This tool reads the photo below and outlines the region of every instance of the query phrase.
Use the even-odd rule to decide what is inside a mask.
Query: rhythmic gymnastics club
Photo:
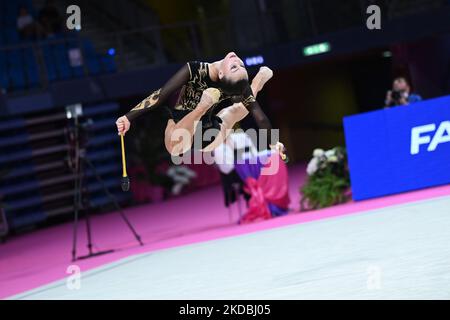
[[[124,192],[128,191],[130,187],[130,180],[128,176],[127,177],[126,164],[125,152],[124,139],[124,135],[122,134],[120,134],[121,142],[122,161],[123,175],[122,173],[121,183],[121,187]]]
[[[290,162],[289,161],[289,158],[288,157],[283,151],[281,151],[279,152],[282,160],[286,163]]]

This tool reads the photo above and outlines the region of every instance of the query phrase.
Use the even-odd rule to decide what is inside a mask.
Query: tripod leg
[[[84,159],[89,166],[93,171],[96,178],[101,184],[105,193],[114,205],[119,212],[119,213],[129,228],[140,245],[143,245],[143,243],[140,236],[136,231],[124,213],[122,209],[115,198],[109,191],[104,182],[99,175],[94,165],[86,158]]]
[[[92,255],[92,242],[91,231],[90,218],[88,213],[86,211],[85,216],[86,225],[87,237],[88,241],[87,246],[89,254],[90,255]]]
[[[83,196],[83,177],[84,179],[83,172],[83,161],[80,161],[80,165],[79,192],[79,207],[84,209],[86,226],[87,240],[88,255],[92,255],[93,254],[92,247],[92,240],[91,227],[90,216],[88,211],[89,207],[89,206],[85,203],[89,201]]]
[[[76,251],[77,243],[77,237],[78,221],[79,205],[78,207],[79,198],[78,179],[78,175],[76,172],[75,175],[74,195],[74,212],[73,233],[73,238],[72,257],[72,261],[76,261],[77,259]]]
[[[80,162],[78,156],[76,156],[76,162],[74,166],[75,170],[74,197],[74,211],[73,234],[73,238],[72,257],[72,261],[76,261],[77,259],[77,237],[78,229],[79,213],[81,206],[80,207],[81,195],[81,189],[80,191],[81,186],[80,167],[79,168]]]

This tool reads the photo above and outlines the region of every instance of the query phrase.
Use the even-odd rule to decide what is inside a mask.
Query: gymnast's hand
[[[116,122],[116,125],[118,130],[118,134],[121,135],[125,135],[125,134],[130,128],[130,122],[126,116],[121,116],[123,117],[118,118]]]
[[[273,145],[271,144],[268,146],[273,150],[274,150],[278,152],[285,152],[286,150],[286,149],[283,143],[279,142],[277,142],[277,143]]]
[[[286,151],[287,151],[285,147],[282,142],[278,142],[274,145],[269,145],[270,149],[275,151],[278,152],[285,162],[285,159],[287,159],[286,155]]]
[[[220,91],[215,88],[212,87],[205,89],[202,94],[201,99],[197,107],[197,109],[201,110],[204,112],[208,111],[208,109],[218,102],[220,98]]]
[[[257,94],[261,91],[266,82],[270,80],[273,76],[273,71],[269,68],[265,66],[264,66],[260,68],[258,72],[253,79],[251,84],[251,88],[254,96],[256,99]]]

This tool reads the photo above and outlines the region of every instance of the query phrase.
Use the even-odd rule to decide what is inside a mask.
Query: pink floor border
[[[142,247],[137,245],[128,230],[115,212],[94,217],[92,223],[94,231],[94,240],[97,245],[96,249],[119,248],[114,253],[76,262],[83,272],[132,255],[195,243],[256,232],[263,230],[362,212],[394,205],[437,197],[450,195],[450,185],[443,186],[358,202],[353,202],[312,212],[299,213],[299,186],[305,181],[304,166],[290,168],[291,213],[286,216],[246,225],[237,225],[229,221],[228,211],[222,206],[222,195],[220,186],[212,187],[162,203],[158,203],[127,209],[126,214],[141,234],[145,243]],[[72,264],[70,260],[71,236],[71,224],[67,223],[12,238],[5,244],[0,246],[0,298],[4,298],[65,278],[67,267]],[[85,254],[84,242],[80,242],[79,254]],[[84,239],[84,232],[80,231],[79,239]]]

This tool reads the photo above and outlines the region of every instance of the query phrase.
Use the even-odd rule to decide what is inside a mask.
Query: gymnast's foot
[[[264,66],[262,67],[261,67],[256,75],[253,79],[251,84],[251,88],[253,93],[255,97],[262,89],[266,82],[271,79],[273,75],[273,71],[269,68],[265,66]]]

